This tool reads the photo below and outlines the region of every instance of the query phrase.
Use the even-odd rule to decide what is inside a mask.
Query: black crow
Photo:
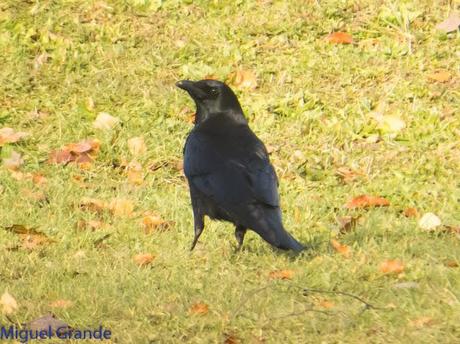
[[[194,217],[194,230],[195,234],[191,249],[193,250],[204,228],[204,214],[213,219],[228,221],[236,225],[235,236],[240,250],[247,229],[253,230],[269,243],[277,248],[288,250],[300,251],[305,248],[285,230],[282,223],[278,191],[278,181],[273,167],[270,162],[266,148],[249,127],[239,102],[233,91],[224,83],[214,80],[189,81],[184,79],[176,84],[179,88],[187,91],[196,104],[195,126],[187,138],[184,150],[184,169],[189,185]]]

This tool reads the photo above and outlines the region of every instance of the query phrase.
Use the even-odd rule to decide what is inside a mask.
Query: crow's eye
[[[211,95],[217,95],[218,93],[218,89],[214,87],[212,88],[211,88],[209,92],[210,92]]]

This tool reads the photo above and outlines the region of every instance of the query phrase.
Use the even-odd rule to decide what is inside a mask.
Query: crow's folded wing
[[[262,203],[268,206],[279,207],[279,199],[277,187],[277,178],[273,167],[270,163],[263,144],[259,141],[254,149],[248,151],[248,153],[238,157],[227,158],[210,144],[200,143],[198,138],[191,137],[187,142],[185,149],[184,164],[184,170],[189,182],[198,190],[222,206],[234,204]]]

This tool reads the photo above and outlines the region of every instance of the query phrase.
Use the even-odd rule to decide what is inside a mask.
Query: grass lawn
[[[8,127],[30,135],[1,146],[0,187],[0,294],[9,293],[19,306],[0,307],[0,325],[26,323],[50,312],[75,328],[97,328],[100,324],[114,333],[110,343],[456,343],[460,342],[460,32],[447,34],[435,29],[459,5],[457,1],[332,0],[328,1],[203,1],[156,0],[106,1],[27,1],[3,0],[0,4],[0,128]],[[179,165],[194,106],[188,95],[173,86],[177,80],[213,77],[226,81],[233,72],[233,85],[254,131],[269,147],[279,178],[285,227],[310,249],[298,256],[276,251],[254,234],[248,233],[242,252],[237,253],[231,224],[208,221],[195,251],[188,252],[194,234],[188,187]],[[91,147],[92,163],[48,163],[50,152],[87,139],[98,139],[100,147]],[[390,206],[349,209],[343,205],[361,194],[382,197],[390,202]],[[94,128],[94,121],[101,112],[120,119],[111,129]],[[336,31],[351,33],[353,44],[331,44],[326,37]],[[424,230],[419,222],[426,213],[434,213],[442,224],[431,230]],[[341,230],[340,220],[351,215],[354,225]],[[84,145],[78,146],[71,157],[87,157]],[[146,146],[132,144],[135,137],[142,137]],[[384,268],[394,260],[395,272]]]

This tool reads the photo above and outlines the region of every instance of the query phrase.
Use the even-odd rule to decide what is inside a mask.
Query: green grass
[[[19,224],[40,229],[56,242],[31,249],[22,248],[19,236],[0,229],[0,294],[7,290],[18,300],[19,310],[8,318],[21,324],[50,312],[77,328],[92,328],[102,324],[114,332],[113,343],[197,343],[222,342],[230,335],[244,343],[457,343],[460,339],[460,268],[446,266],[446,261],[460,262],[460,240],[455,234],[423,232],[415,219],[400,214],[407,207],[416,207],[420,214],[433,211],[446,225],[460,226],[460,77],[458,69],[460,34],[442,35],[433,28],[452,11],[447,1],[263,1],[47,1],[33,2],[6,0],[0,3],[0,126],[32,133],[29,139],[2,147],[1,158],[8,157],[14,149],[26,160],[21,172],[42,173],[48,178],[45,186],[36,186],[29,179],[16,180],[6,168],[0,167],[0,226]],[[280,189],[285,227],[311,249],[297,257],[275,251],[254,234],[248,234],[243,251],[236,254],[232,225],[208,221],[196,251],[189,253],[194,228],[186,181],[174,167],[181,158],[183,142],[191,128],[182,109],[194,109],[191,100],[173,85],[179,79],[199,79],[212,74],[223,80],[237,67],[255,71],[259,86],[256,90],[236,90],[253,129],[266,144],[280,148],[271,154],[280,179]],[[175,223],[170,231],[145,234],[141,226],[142,216],[114,217],[107,213],[97,215],[77,206],[84,196],[105,200],[120,197],[134,201],[137,215],[150,210]],[[101,139],[101,150],[90,168],[46,164],[49,151],[88,138]],[[127,148],[127,139],[143,135],[149,151],[139,159],[146,177],[141,186],[131,186],[122,170],[113,165],[132,158]],[[338,228],[336,217],[362,215],[357,227],[336,239],[352,248],[349,259],[335,252],[328,244]],[[342,206],[360,193],[387,197],[391,207],[349,211]],[[387,115],[402,117],[407,127],[393,135],[379,127],[371,112],[383,104]],[[106,133],[91,126],[99,111],[121,118],[122,126]],[[324,293],[303,294],[303,288],[343,291],[357,295],[380,309],[363,310],[363,304],[351,297]],[[351,45],[330,45],[323,38],[332,31],[349,31],[356,42]],[[406,268],[401,275],[382,275],[378,266],[386,259],[400,259]],[[76,229],[79,220],[100,219],[111,226],[94,231]],[[363,172],[355,180],[344,184],[336,171],[343,166]],[[151,265],[139,269],[132,256],[147,252],[157,256]],[[447,69],[453,76],[448,83],[430,81],[428,74]],[[280,269],[295,271],[291,280],[270,280],[269,273]],[[202,316],[188,311],[197,302],[208,304],[209,312]],[[49,303],[62,299],[74,302],[69,308],[52,308]],[[29,192],[44,192],[48,202],[36,202]],[[417,288],[394,288],[395,283],[416,282]],[[36,109],[49,115],[38,120],[31,115]],[[89,185],[84,189],[74,180],[77,175]],[[377,144],[365,139],[372,135],[380,135]],[[148,166],[163,163],[163,167],[154,171]],[[324,308],[324,300],[334,303],[332,308]],[[102,246],[94,243],[108,234]],[[3,314],[1,324],[10,324]]]

